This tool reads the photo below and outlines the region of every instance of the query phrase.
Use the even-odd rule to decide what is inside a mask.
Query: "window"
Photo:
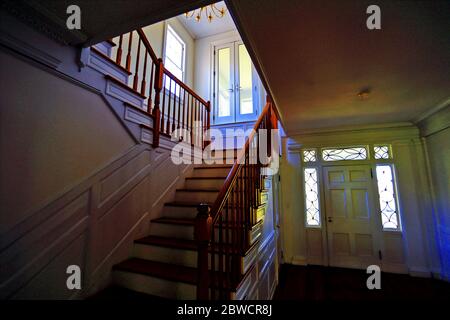
[[[367,160],[367,151],[365,147],[354,147],[350,148],[342,148],[322,149],[322,159],[325,161],[330,161],[353,160]]]
[[[312,149],[308,149],[310,150],[303,150],[303,162],[316,162],[316,150]]]
[[[316,168],[304,168],[304,179],[305,201],[306,225],[316,227],[321,225],[320,217],[319,201],[318,188],[318,177]]]
[[[393,170],[391,165],[383,164],[376,166],[376,172],[380,206],[382,225],[384,230],[400,230],[398,210],[398,206],[396,200],[396,195],[395,191]]]
[[[166,68],[175,76],[182,81],[184,81],[185,55],[185,44],[180,37],[170,25],[167,24],[165,49],[164,66]],[[165,81],[165,85],[166,89],[169,89],[169,81]],[[171,88],[174,92],[175,88]]]
[[[387,145],[375,145],[374,148],[374,158],[378,160],[379,159],[390,159],[391,157],[390,147]]]

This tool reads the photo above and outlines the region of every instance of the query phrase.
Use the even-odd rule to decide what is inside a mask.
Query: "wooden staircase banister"
[[[259,139],[260,128],[270,130],[277,127],[277,120],[272,101],[268,97],[267,102],[253,128],[244,145],[240,150],[222,186],[216,199],[210,208],[205,204],[199,206],[194,226],[194,236],[198,246],[198,255],[197,268],[198,272],[197,293],[197,299],[204,300],[213,299],[229,299],[231,295],[231,289],[236,287],[243,278],[242,262],[236,258],[236,254],[244,255],[252,245],[249,234],[249,230],[256,222],[255,209],[260,203],[259,193],[262,189],[261,174],[261,164],[256,157],[256,163],[251,163],[250,155],[253,142]],[[268,157],[271,152],[271,132],[267,135],[268,143]],[[210,251],[204,248],[209,243]]]
[[[261,113],[250,134],[246,140],[243,148],[238,151],[237,157],[229,173],[226,178],[217,198],[211,207],[211,215],[213,219],[213,223],[217,222],[219,212],[224,203],[224,200],[229,192],[230,187],[234,182],[237,177],[237,173],[239,168],[242,164],[243,158],[249,149],[250,147],[250,143],[253,139],[256,133],[258,128],[271,107],[271,103],[267,102]]]
[[[153,116],[153,147],[159,146],[160,134],[170,135],[181,141],[189,142],[194,146],[204,148],[207,132],[210,126],[210,102],[202,98],[191,88],[167,69],[164,65],[163,60],[156,55],[142,28],[133,31],[118,37],[118,43],[111,40],[115,45],[115,57],[107,57],[113,62],[133,76],[131,85],[124,83],[138,94],[147,98],[147,112]],[[198,123],[202,123],[201,131],[197,129]],[[133,38],[134,31],[138,36]],[[137,50],[133,51],[137,42]]]

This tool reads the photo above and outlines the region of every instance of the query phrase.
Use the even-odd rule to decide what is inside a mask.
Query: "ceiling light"
[[[227,8],[223,7],[221,9],[217,8],[215,4],[212,4],[208,6],[199,7],[201,8],[197,9],[185,13],[185,17],[188,19],[194,17],[195,15],[195,19],[198,23],[201,19],[203,14],[208,20],[208,23],[212,21],[214,17],[218,18],[222,18],[225,14]]]

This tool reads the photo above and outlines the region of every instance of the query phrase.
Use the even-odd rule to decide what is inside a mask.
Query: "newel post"
[[[153,147],[159,147],[160,125],[161,121],[160,102],[161,92],[163,84],[164,66],[161,58],[156,62],[155,78],[154,85],[155,93],[155,97],[153,113],[154,120],[153,129]]]
[[[197,267],[198,271],[197,290],[197,300],[209,300],[209,278],[208,255],[208,251],[210,240],[210,233],[211,229],[212,219],[210,215],[210,210],[209,205],[205,204],[200,204],[198,207],[198,213],[196,217],[194,228],[194,238],[198,246],[198,258]]]

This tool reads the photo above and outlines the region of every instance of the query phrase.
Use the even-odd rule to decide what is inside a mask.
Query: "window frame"
[[[322,170],[324,166],[335,166],[357,164],[362,164],[369,165],[372,172],[372,182],[374,201],[374,209],[377,211],[380,231],[384,233],[403,233],[403,214],[401,196],[399,193],[399,187],[398,176],[396,166],[395,150],[390,142],[380,141],[375,142],[369,142],[365,144],[321,144],[323,143],[316,144],[308,143],[300,147],[292,150],[298,150],[299,154],[301,169],[301,174],[303,210],[302,212],[305,223],[305,228],[326,228],[326,224],[322,224],[323,216],[325,209],[322,204],[323,194],[323,184]],[[396,206],[398,227],[397,229],[383,227],[378,188],[378,179],[376,173],[376,169],[378,165],[388,165],[391,167],[393,188],[394,192],[394,198]],[[305,177],[305,168],[316,168],[318,176],[318,195],[320,219],[320,226],[307,225],[306,202]],[[367,159],[354,159],[327,161],[323,159],[323,149],[330,149],[360,148],[365,148]],[[389,159],[375,159],[375,146],[387,146],[389,149]],[[309,151],[316,150],[316,161],[305,162],[303,151]]]
[[[166,22],[165,26],[163,50],[163,59],[164,65],[166,65],[166,61],[168,58],[172,64],[176,65],[176,64],[172,59],[168,57],[167,52],[167,47],[168,33],[170,32],[173,37],[182,45],[182,62],[181,60],[182,68],[181,66],[182,78],[178,80],[180,80],[185,83],[186,65],[186,57],[187,53],[186,46],[187,48],[186,43],[183,39],[171,25],[170,23]],[[168,91],[167,87],[166,90]]]

